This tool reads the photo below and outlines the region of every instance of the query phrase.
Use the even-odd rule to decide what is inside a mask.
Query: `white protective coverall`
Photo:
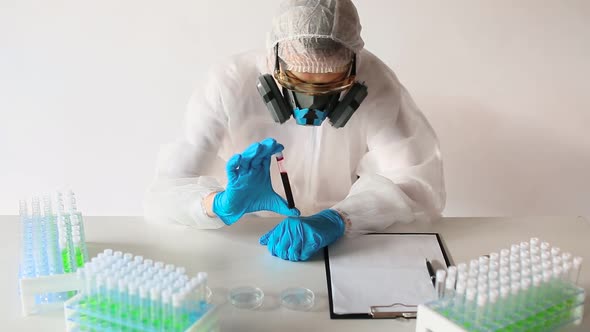
[[[346,234],[351,235],[382,230],[395,222],[407,223],[416,220],[432,220],[440,216],[445,204],[445,194],[441,156],[436,135],[424,116],[390,68],[374,55],[365,49],[357,51],[352,47],[363,48],[359,23],[357,32],[327,37],[340,41],[353,40],[349,43],[357,55],[357,81],[366,83],[369,94],[344,128],[335,129],[327,120],[319,127],[297,125],[293,119],[281,125],[274,122],[256,88],[256,81],[261,73],[270,73],[269,51],[251,52],[238,55],[212,69],[203,87],[197,89],[191,98],[186,114],[184,135],[176,142],[162,147],[159,156],[156,179],[147,192],[144,209],[148,221],[178,223],[204,228],[218,228],[226,225],[218,218],[207,216],[202,206],[202,199],[211,193],[223,190],[226,182],[225,163],[233,154],[240,153],[252,143],[271,137],[284,145],[284,162],[289,175],[295,202],[302,215],[311,215],[327,208],[335,208],[348,219]],[[281,179],[275,161],[271,165],[271,179],[274,190],[285,197]],[[281,28],[268,48],[280,40],[292,39],[292,31],[285,31],[285,21],[280,24]],[[342,0],[336,2],[336,7],[350,5],[342,16],[357,13],[351,2]],[[321,19],[328,17],[329,31],[338,33],[330,17],[322,13]],[[297,15],[302,15],[301,1],[297,1]],[[333,1],[325,0],[326,6],[334,6]],[[316,33],[319,27],[312,27]],[[322,22],[317,17],[314,22]],[[346,24],[342,30],[352,25]]]
[[[256,88],[256,80],[260,73],[267,72],[267,52],[253,52],[236,56],[223,66],[215,68],[210,75],[204,88],[198,89],[189,102],[183,139],[162,147],[159,156],[156,179],[148,191],[145,203],[146,219],[157,222],[173,222],[205,228],[218,228],[226,225],[220,219],[208,217],[201,206],[201,200],[213,191],[222,191],[226,182],[225,163],[233,154],[240,153],[252,143],[271,137],[286,147],[283,153],[296,205],[303,215],[310,215],[327,208],[334,208],[346,214],[351,224],[348,234],[380,231],[395,222],[410,222],[416,220],[430,220],[439,217],[445,203],[445,196],[441,156],[435,133],[406,90],[387,66],[370,52],[364,50],[358,55],[357,77],[367,85],[369,94],[344,128],[335,129],[327,120],[319,127],[297,125],[293,119],[281,125],[274,122]],[[285,196],[278,170],[274,161],[270,169],[274,191]]]

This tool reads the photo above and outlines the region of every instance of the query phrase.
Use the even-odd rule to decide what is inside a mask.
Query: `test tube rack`
[[[504,248],[498,253],[493,253],[471,260],[469,264],[462,263],[437,272],[436,289],[439,299],[418,306],[416,332],[502,331],[554,331],[571,324],[580,324],[582,320],[585,295],[584,289],[577,286],[577,281],[581,266],[582,259],[566,253],[546,242],[541,243],[536,237],[528,241],[512,245],[509,250]]]
[[[177,267],[130,254],[107,249],[77,271],[78,279],[83,288],[79,294],[65,302],[66,331],[142,331],[148,332],[165,331],[185,331],[214,332],[219,331],[219,317],[217,307],[209,303],[207,297],[207,273],[199,272],[196,277],[189,279],[183,267]]]
[[[63,307],[63,302],[74,295],[79,286],[74,272],[88,260],[88,254],[86,245],[82,215],[77,209],[74,193],[70,191],[67,195],[69,203],[67,213],[64,207],[64,201],[63,194],[58,192],[56,196],[57,213],[53,213],[51,196],[47,195],[43,196],[43,211],[39,197],[32,197],[30,211],[26,200],[20,200],[21,242],[19,272],[19,289],[21,304],[21,312],[25,316]]]

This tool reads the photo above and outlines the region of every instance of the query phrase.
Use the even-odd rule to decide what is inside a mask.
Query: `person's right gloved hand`
[[[270,137],[258,143],[251,144],[242,154],[236,154],[229,159],[226,165],[226,170],[228,178],[228,183],[225,190],[216,194],[213,201],[212,211],[227,225],[232,225],[246,213],[265,210],[288,216],[299,216],[301,212],[297,208],[289,209],[287,201],[277,194],[272,187],[270,175],[271,157],[285,148]]]

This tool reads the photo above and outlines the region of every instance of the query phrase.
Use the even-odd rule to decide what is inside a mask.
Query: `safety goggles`
[[[323,95],[341,92],[350,88],[355,83],[356,73],[356,55],[354,55],[351,64],[349,71],[345,78],[337,81],[324,83],[312,83],[306,82],[298,78],[291,72],[287,70],[283,71],[280,66],[280,60],[278,56],[278,42],[275,46],[275,64],[274,77],[279,84],[285,88],[300,93],[311,95]]]

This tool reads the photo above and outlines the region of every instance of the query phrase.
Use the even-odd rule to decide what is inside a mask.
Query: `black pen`
[[[432,266],[429,260],[427,259],[425,259],[426,263],[426,265],[428,272],[430,276],[431,281],[433,285],[434,286],[435,286],[436,280],[436,276]]]

